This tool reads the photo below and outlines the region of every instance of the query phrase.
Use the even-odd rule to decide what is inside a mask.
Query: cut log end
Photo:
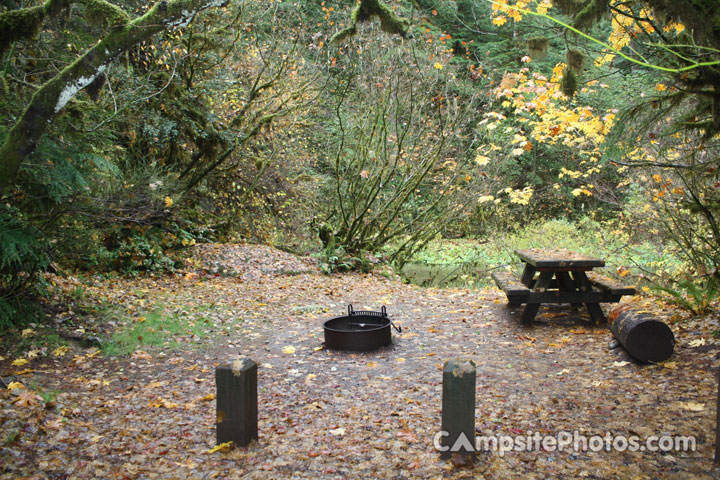
[[[664,361],[671,357],[674,347],[674,336],[668,325],[656,320],[647,320],[637,326],[628,334],[625,347],[630,354],[635,358],[643,362],[656,363]]]

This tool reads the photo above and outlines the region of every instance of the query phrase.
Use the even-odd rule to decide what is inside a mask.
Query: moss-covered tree
[[[0,149],[0,187],[5,188],[13,183],[24,159],[33,152],[47,127],[77,93],[89,86],[104,74],[110,64],[130,48],[160,32],[170,28],[189,24],[199,12],[209,8],[225,5],[228,0],[162,0],[141,16],[131,21],[115,24],[101,40],[82,54],[73,62],[39,87],[32,96],[23,113],[8,133]],[[22,38],[25,33],[12,27],[14,17],[32,17],[32,24],[36,30],[46,15],[59,9],[57,0],[49,0],[45,5],[18,15],[7,11],[0,20],[0,27],[5,27],[3,42]],[[123,17],[119,8],[107,3],[116,21]],[[94,7],[100,0],[93,0]]]

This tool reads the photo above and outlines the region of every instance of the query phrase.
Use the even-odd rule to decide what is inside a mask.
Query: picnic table
[[[635,295],[635,289],[592,271],[595,267],[603,267],[606,263],[600,259],[590,257],[564,249],[528,249],[526,250],[515,250],[515,254],[524,262],[524,271],[519,279],[511,272],[496,272],[491,275],[497,284],[506,294],[510,305],[526,304],[520,318],[522,323],[531,324],[537,313],[541,304],[563,304],[568,303],[575,306],[585,305],[592,320],[598,323],[607,321],[599,303],[619,302],[623,295]]]

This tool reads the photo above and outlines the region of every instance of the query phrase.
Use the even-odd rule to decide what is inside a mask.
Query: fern
[[[17,322],[18,307],[29,293],[38,293],[40,286],[38,279],[38,274],[49,266],[49,244],[43,237],[41,232],[27,221],[19,210],[3,205],[0,208],[0,328],[5,328]]]
[[[696,315],[702,315],[709,312],[713,303],[717,300],[720,295],[720,279],[714,276],[709,276],[701,285],[690,281],[682,281],[677,284],[677,288],[673,288],[662,286],[657,286],[652,289],[666,294],[666,298],[680,307],[689,311]]]
[[[68,144],[43,137],[32,159],[24,168],[24,180],[28,189],[35,192],[39,196],[48,198],[53,202],[58,204],[71,195],[89,192],[92,185],[103,178],[112,179],[119,175],[119,171],[113,163],[100,156]]]

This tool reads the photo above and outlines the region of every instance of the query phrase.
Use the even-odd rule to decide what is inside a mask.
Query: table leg
[[[523,324],[530,325],[538,312],[540,305],[539,303],[528,303],[523,310],[520,319]],[[553,276],[553,272],[541,272],[541,273],[535,285],[534,291],[545,291],[549,285]]]
[[[556,276],[559,288],[562,291],[575,292],[577,291],[575,283],[568,272],[564,271],[562,272],[557,272]],[[581,303],[571,303],[572,306],[577,308],[581,306]]]
[[[572,277],[577,290],[582,291],[589,292],[587,291],[592,291],[592,286],[584,271],[572,271]]]
[[[585,304],[590,315],[595,324],[600,325],[607,322],[607,320],[599,304],[597,303],[587,303]]]
[[[533,288],[532,283],[534,275],[536,271],[535,267],[528,263],[526,263],[521,279],[522,284],[529,288]]]
[[[585,303],[586,307],[589,313],[591,318],[595,324],[602,324],[607,322],[607,320],[599,304],[600,303]],[[592,285],[587,277],[586,273],[583,271],[575,271],[573,274],[574,279],[580,290],[585,291],[593,291]]]

